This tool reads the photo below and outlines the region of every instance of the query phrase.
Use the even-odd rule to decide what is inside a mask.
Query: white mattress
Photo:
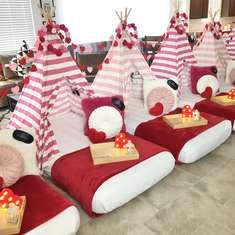
[[[121,206],[137,196],[158,182],[172,171],[175,164],[175,160],[171,153],[166,151],[155,155],[148,159],[130,168],[129,169],[114,176],[105,181],[98,189],[93,197],[92,206],[93,212],[100,214],[107,213]],[[52,126],[58,145],[60,151],[63,155],[88,146],[89,142],[83,133],[83,122],[82,118],[72,113],[70,113],[50,119]],[[47,172],[50,173],[50,167]]]
[[[66,209],[51,219],[37,227],[25,234],[28,235],[47,235],[51,234],[62,235],[69,235],[76,234],[79,228],[80,224],[80,218],[79,213],[76,207],[72,206]]]
[[[179,161],[183,162],[184,163],[191,163],[203,157],[212,151],[220,145],[227,139],[228,139],[231,134],[231,122],[227,120],[224,121],[209,129],[205,131],[199,135],[193,138],[184,145],[180,152],[178,157]],[[127,131],[131,133],[132,134],[134,134],[136,127],[140,124],[147,120],[142,120],[143,113],[139,119],[136,115],[134,119],[133,119],[131,115],[127,116],[126,119],[126,123]],[[143,112],[147,112],[144,109]]]
[[[188,87],[184,87],[182,90],[181,95],[178,102],[178,107],[182,108],[185,105],[191,105],[189,106],[194,107],[196,103],[201,101],[205,99],[203,98],[199,95],[191,93],[191,91]],[[225,92],[229,91],[232,87],[231,85],[224,83],[222,83],[220,87],[220,92]],[[233,131],[235,131],[235,123],[234,121],[233,127]]]

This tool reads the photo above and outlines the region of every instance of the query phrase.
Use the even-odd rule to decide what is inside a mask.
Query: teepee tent
[[[137,104],[137,103],[141,103],[143,109],[143,79],[155,79],[148,65],[140,51],[137,46],[139,42],[138,41],[137,30],[135,24],[127,24],[127,18],[130,13],[130,9],[127,13],[127,9],[126,9],[124,18],[116,12],[121,22],[118,26],[116,30],[116,34],[113,40],[112,45],[102,65],[102,69],[98,72],[92,85],[92,88],[97,96],[122,95],[126,106],[134,108]],[[134,74],[138,74],[139,79],[133,79]],[[133,86],[133,80],[137,83],[137,86]],[[133,99],[134,99],[138,102],[132,103]]]
[[[184,74],[188,69],[190,64],[195,64],[196,61],[192,52],[191,47],[189,44],[188,38],[186,34],[186,28],[188,25],[187,21],[188,17],[185,13],[178,13],[171,18],[169,26],[167,31],[165,35],[158,53],[155,56],[152,64],[151,65],[151,69],[156,77],[162,79],[170,78],[179,79],[179,86],[189,86],[190,84],[189,74]],[[185,72],[182,74],[181,72]]]
[[[222,26],[220,22],[218,22],[214,21],[215,17],[218,12],[215,12],[215,14],[210,13],[211,17],[211,22],[205,25],[205,27],[202,35],[198,42],[194,47],[193,52],[199,66],[216,66],[218,71],[217,75],[220,80],[224,80],[226,72],[227,62],[231,59],[229,55],[224,42],[222,38]]]
[[[90,93],[90,88],[84,76],[78,68],[75,62],[67,49],[68,44],[71,42],[70,35],[66,26],[64,25],[58,25],[49,20],[38,32],[37,42],[35,44],[37,52],[34,59],[34,63],[28,76],[29,83],[24,86],[16,107],[10,121],[9,126],[12,128],[31,127],[35,128],[36,133],[37,159],[40,166],[41,167],[45,166],[48,160],[59,153],[53,131],[49,119],[50,116],[62,114],[68,112],[74,112],[78,114],[82,114],[81,105],[81,96]]]
[[[227,49],[230,56],[232,60],[235,60],[235,25],[232,29],[231,33],[230,34],[230,38],[226,46],[227,46]]]

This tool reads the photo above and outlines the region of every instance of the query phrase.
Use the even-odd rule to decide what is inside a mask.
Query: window
[[[235,16],[235,0],[222,0],[222,7],[221,16],[224,17],[228,17]]]
[[[196,19],[207,18],[208,16],[208,8],[209,0],[191,0],[190,3],[190,19]]]
[[[25,40],[29,46],[33,46],[34,41],[35,39],[33,21],[32,11],[31,0],[0,0],[0,53],[5,52],[15,52],[19,49],[22,44],[22,41]]]

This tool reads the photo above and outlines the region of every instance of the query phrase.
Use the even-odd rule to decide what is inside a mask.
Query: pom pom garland
[[[69,44],[70,45],[74,48],[78,47],[73,43],[71,43],[71,40],[69,31],[67,27],[63,24],[59,25],[52,22],[49,22],[41,28],[38,32],[38,40],[36,44],[37,46],[37,50],[41,52],[39,53],[45,53],[47,50],[53,53],[58,56],[60,56],[63,54],[64,50],[59,49],[61,48],[56,48],[56,49],[49,43],[48,45],[48,42],[45,37],[46,36],[46,32],[50,34],[55,34],[57,33],[59,37],[66,45],[66,48]]]

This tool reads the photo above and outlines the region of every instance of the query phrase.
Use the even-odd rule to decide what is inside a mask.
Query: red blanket
[[[212,100],[206,99],[208,100],[203,100],[199,102],[195,105],[195,108],[202,112],[206,112],[212,114],[222,117],[231,121],[233,125],[235,118],[235,105],[224,106],[211,101]],[[227,93],[223,93],[219,95],[224,95]]]
[[[65,209],[71,206],[73,204],[65,198],[59,193],[46,183],[40,176],[35,176],[31,175],[29,176],[25,176],[20,179],[17,183],[10,187],[15,194],[22,196],[26,196],[26,207],[24,215],[20,234],[24,234],[28,232],[38,226],[46,222],[50,219],[57,215]]]
[[[52,168],[52,177],[56,182],[56,183],[73,197],[80,202],[81,205],[88,214],[92,217],[98,216],[92,211],[92,200],[95,193],[101,184],[113,176],[128,169],[142,161],[156,154],[166,150],[166,149],[134,136],[128,135],[128,138],[132,140],[140,154],[140,158],[136,160],[127,161],[114,163],[98,165],[93,165],[89,147],[69,154],[62,157],[56,161]]]
[[[174,129],[167,124],[161,117],[142,123],[136,128],[135,135],[165,147],[169,149],[172,153],[175,158],[178,164],[178,156],[180,151],[187,142],[191,139],[195,137],[204,131],[214,126],[223,120],[223,118],[205,113],[201,113],[202,116],[208,120],[208,125],[206,126],[188,128],[178,129]],[[178,109],[170,113],[173,114],[180,113],[182,109]]]

